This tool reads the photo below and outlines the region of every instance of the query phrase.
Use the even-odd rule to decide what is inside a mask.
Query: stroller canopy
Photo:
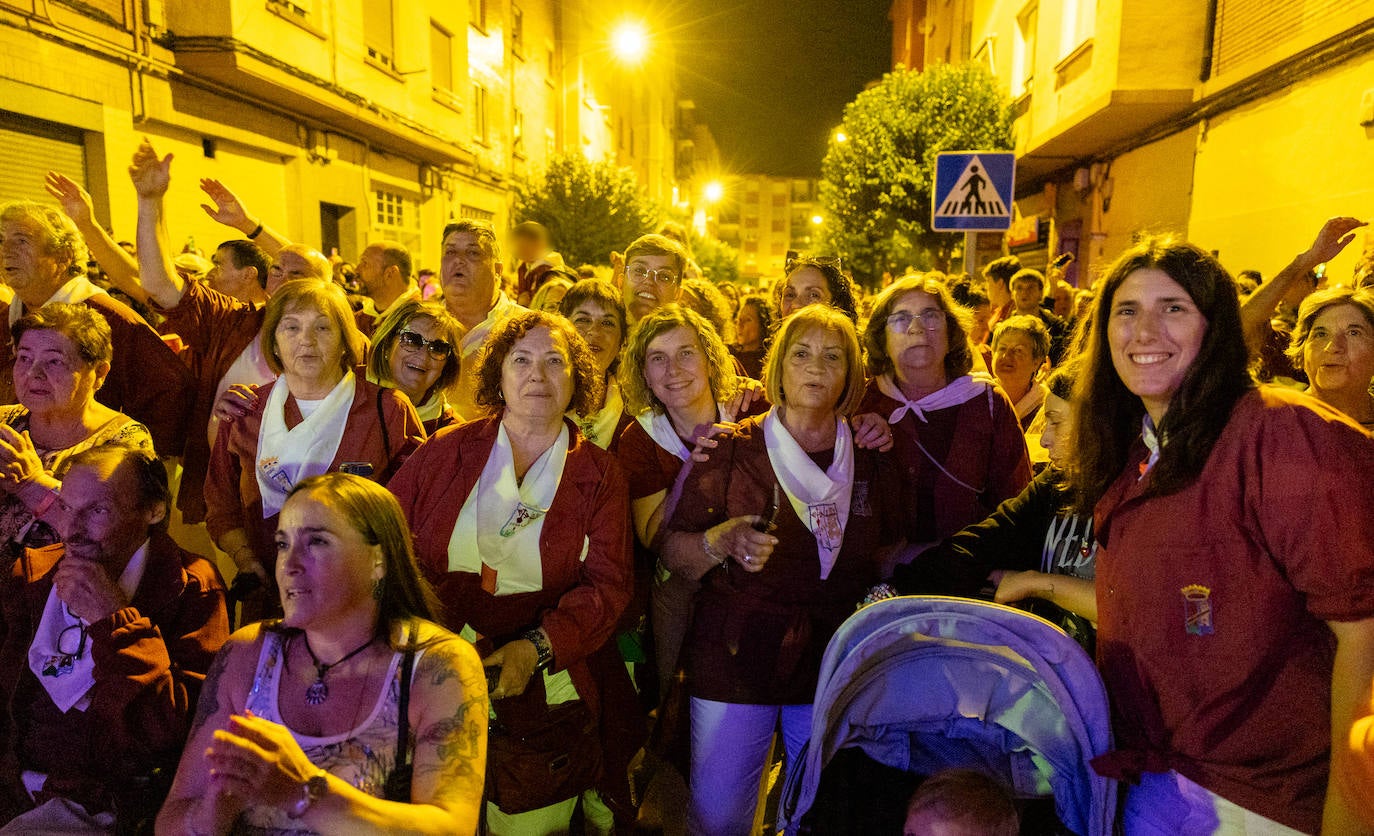
[[[1110,716],[1104,687],[1093,663],[1081,647],[1058,628],[1035,615],[997,604],[939,596],[908,596],[876,602],[851,616],[831,638],[821,665],[809,743],[797,763],[791,766],[782,798],[784,827],[794,833],[815,800],[822,771],[840,749],[859,748],[875,762],[925,776],[949,767],[972,767],[996,777],[1019,798],[1052,796],[1060,822],[1080,836],[1110,836],[1115,808],[1115,784],[1093,773],[1088,760],[1110,749]]]

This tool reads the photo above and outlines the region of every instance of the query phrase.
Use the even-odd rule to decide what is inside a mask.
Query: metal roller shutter
[[[43,183],[46,171],[55,170],[86,186],[85,152],[81,132],[0,111],[0,203],[21,199],[52,203],[53,199],[46,192]]]

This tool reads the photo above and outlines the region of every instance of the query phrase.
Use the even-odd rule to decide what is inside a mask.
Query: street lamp
[[[713,204],[722,201],[724,194],[724,187],[721,182],[712,180],[704,186],[703,195],[706,201]]]
[[[638,64],[646,57],[649,44],[649,36],[644,24],[637,21],[628,20],[622,22],[616,26],[611,35],[611,43],[613,52],[618,59],[627,64]]]
[[[810,221],[812,225],[818,226],[822,224],[824,219],[820,214],[815,214],[811,216]]]
[[[848,138],[847,134],[841,129],[836,129],[834,133],[834,140],[838,143],[845,143]]]

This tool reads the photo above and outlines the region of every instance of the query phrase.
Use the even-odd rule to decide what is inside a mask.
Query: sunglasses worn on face
[[[445,340],[437,338],[432,340],[426,340],[418,333],[407,330],[401,330],[398,334],[398,343],[403,347],[411,351],[427,350],[430,356],[436,360],[444,360],[451,356],[453,349],[452,344]]]

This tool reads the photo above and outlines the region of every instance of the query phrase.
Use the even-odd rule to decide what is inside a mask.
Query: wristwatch
[[[547,670],[553,661],[553,652],[550,644],[546,636],[541,629],[536,628],[523,633],[521,637],[531,642],[537,651],[537,670]]]
[[[328,790],[328,774],[325,770],[319,769],[302,784],[302,795],[287,812],[288,819],[299,819],[318,801],[325,796]]]

